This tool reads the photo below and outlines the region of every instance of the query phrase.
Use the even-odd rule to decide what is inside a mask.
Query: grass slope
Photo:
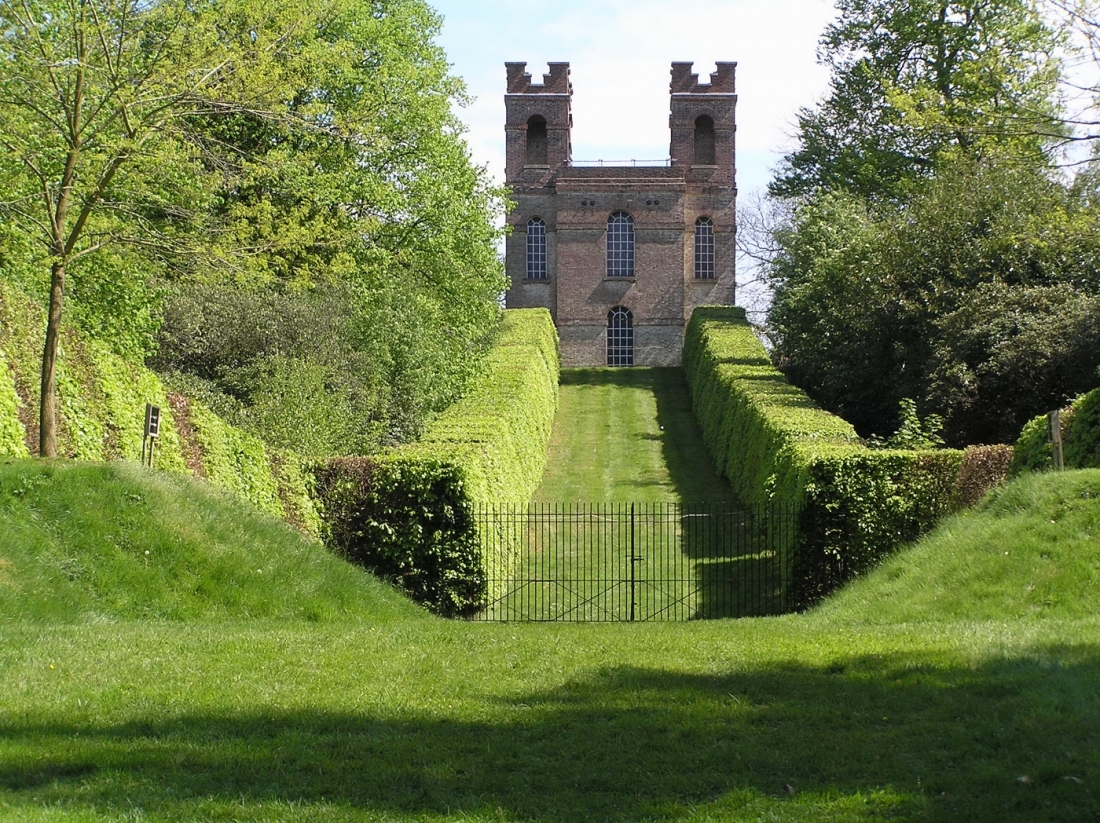
[[[92,615],[87,608],[0,621],[0,822],[69,823],[200,821],[388,821],[410,823],[629,821],[782,821],[976,821],[1056,823],[1100,820],[1100,618],[1086,608],[1027,610],[1030,619],[1016,619],[1015,601],[1041,560],[1064,594],[1091,595],[1076,556],[1090,551],[1098,472],[1030,477],[1011,485],[974,514],[951,522],[907,555],[911,576],[936,580],[941,597],[900,623],[876,625],[888,600],[906,596],[890,563],[829,606],[811,614],[781,618],[665,624],[570,625],[470,624],[432,619],[355,578],[362,599],[338,621],[309,622],[306,608],[268,607],[275,619],[241,619],[260,610],[226,608],[213,601],[193,614],[224,619],[126,619],[151,613],[140,607],[115,608],[113,625],[69,620]],[[0,532],[7,567],[0,598],[20,597],[28,563],[56,567],[61,556],[104,570],[95,589],[130,590],[135,605],[148,599],[143,587],[172,591],[171,549],[161,545],[149,558],[170,564],[152,583],[135,573],[157,531],[204,530],[216,504],[204,490],[167,486],[130,466],[108,466],[87,483],[66,464],[14,463],[1,467]],[[937,615],[953,585],[959,598],[981,594],[945,567],[961,532],[983,522],[991,559],[1015,556],[1020,534],[1038,530],[1035,562],[1010,567],[984,589],[985,606],[951,620]],[[267,597],[294,603],[294,574],[266,575],[275,536],[252,541],[252,516],[231,507],[215,519],[237,520],[245,534],[222,539],[220,552],[244,552],[233,587],[248,585],[254,559],[263,555]],[[312,584],[327,591],[349,570],[320,556]],[[87,532],[135,536],[127,547],[80,541]],[[194,492],[201,503],[163,521],[163,513]],[[217,562],[213,550],[193,555],[192,572]],[[99,560],[99,552],[132,554],[112,565]],[[993,559],[968,573],[990,576]]]
[[[688,389],[681,369],[648,368],[618,369],[565,369],[561,376],[559,409],[554,425],[549,459],[541,485],[533,498],[538,502],[634,502],[643,503],[729,501],[732,494],[727,483],[717,474],[691,410]]]
[[[1100,469],[1026,475],[993,493],[977,507],[948,519],[916,545],[889,559],[870,575],[853,583],[822,607],[822,613],[870,623],[1089,617],[1100,613]]]
[[[264,617],[295,617],[316,620],[416,613],[406,601],[362,571],[337,558],[272,517],[261,514],[238,497],[185,476],[147,471],[132,463],[78,463],[67,461],[12,460],[0,463],[0,620],[91,621]]]

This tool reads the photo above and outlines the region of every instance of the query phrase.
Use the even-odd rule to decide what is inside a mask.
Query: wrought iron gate
[[[487,508],[479,513],[488,570],[488,604],[477,619],[493,621],[664,621],[776,614],[791,610],[787,590],[796,513],[776,510],[749,511],[724,505],[636,504],[554,505],[534,504],[515,508]]]

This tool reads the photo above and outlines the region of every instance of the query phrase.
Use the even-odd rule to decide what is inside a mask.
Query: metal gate
[[[512,508],[485,508],[479,514],[488,574],[488,604],[477,619],[492,621],[668,621],[777,614],[792,610],[787,591],[796,513],[777,510],[748,511],[728,505],[634,504],[535,504]]]

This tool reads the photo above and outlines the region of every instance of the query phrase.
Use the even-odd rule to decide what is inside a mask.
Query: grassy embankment
[[[1096,820],[1100,813],[1100,618],[1096,618],[1096,571],[1100,564],[1100,470],[1025,478],[977,511],[951,519],[919,547],[894,560],[815,614],[774,619],[656,625],[568,626],[464,624],[429,617],[284,528],[243,511],[235,500],[124,467],[77,467],[18,461],[0,465],[0,596],[5,604],[0,630],[0,821],[638,821]],[[907,607],[908,579],[926,581]]]

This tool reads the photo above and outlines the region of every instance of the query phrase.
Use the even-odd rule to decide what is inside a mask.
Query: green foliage
[[[1040,471],[1052,468],[1053,448],[1049,441],[1048,420],[1045,414],[1036,417],[1025,424],[1014,446],[1010,474],[1014,476],[1026,471]],[[1063,419],[1063,437],[1065,423]]]
[[[1007,480],[1014,453],[1013,447],[1005,445],[967,447],[963,452],[956,489],[956,498],[961,507],[970,507],[976,505],[987,493],[1003,484]]]
[[[421,457],[339,458],[316,470],[318,498],[323,501],[326,541],[338,554],[369,569],[436,613],[449,617],[469,615],[481,608],[486,592],[486,572],[482,564],[475,508],[460,468]]]
[[[930,366],[929,404],[949,415],[957,442],[1010,441],[1036,412],[1055,408],[1098,383],[1097,370],[1100,365],[1100,297],[1087,294],[1067,284],[1052,286],[1010,286],[1000,282],[977,285],[957,309],[937,320],[935,349]]]
[[[271,473],[268,455],[263,444],[258,438],[224,422],[198,401],[190,404],[190,421],[200,446],[203,473],[212,483],[231,489],[250,501],[260,510],[275,516],[284,515],[278,494],[278,485]]]
[[[10,627],[17,620],[84,623],[126,620],[218,620],[272,617],[327,621],[391,614],[414,616],[416,611],[373,580],[282,523],[241,504],[238,496],[177,474],[145,471],[132,462],[88,463],[10,460],[0,463],[0,590],[0,620]]]
[[[746,321],[743,308],[701,307],[694,312],[686,334],[683,359],[697,419],[720,471],[728,478],[739,501],[753,506],[775,501],[783,505],[799,505],[807,479],[801,444],[836,447],[859,443],[854,429],[842,419],[821,410],[799,389],[790,384],[771,364],[763,347]]]
[[[29,453],[26,443],[26,431],[19,418],[20,399],[14,388],[13,378],[8,367],[7,359],[2,349],[0,349],[0,456],[27,457]]]
[[[1100,468],[1100,388],[1078,397],[1068,406],[1061,410],[1060,416],[1064,464],[1067,469]],[[1049,442],[1048,419],[1044,413],[1032,419],[1024,426],[1016,443],[1010,473],[1017,475],[1024,472],[1049,470],[1053,464],[1053,445]]]
[[[186,472],[189,468],[178,421],[164,385],[153,371],[134,365],[97,340],[86,340],[72,328],[65,332],[58,372],[61,455],[83,460],[137,459],[141,458],[145,408],[149,402],[161,408],[160,436],[154,455],[154,467],[172,472]],[[287,519],[309,535],[318,536],[321,523],[309,495],[310,478],[295,453],[268,451],[258,438],[222,421],[200,403],[191,403],[187,415],[199,452],[197,469],[214,484],[234,490],[266,512]],[[43,310],[11,285],[0,285],[0,311],[5,322],[0,328],[0,378],[9,367],[14,373],[14,381],[0,380],[0,432],[12,431],[10,414],[22,431],[18,415],[19,394],[16,405],[5,413],[5,386],[24,391],[32,400],[37,397],[36,387],[21,379],[29,367],[33,376],[34,343],[44,325]],[[26,454],[15,447],[14,455]]]
[[[274,450],[269,450],[269,462],[271,471],[276,483],[276,490],[282,509],[282,517],[306,536],[317,538],[322,534],[323,525],[318,505],[315,501],[315,480],[306,463],[305,459],[293,452]]]
[[[943,428],[943,419],[938,415],[929,415],[922,420],[918,413],[916,403],[912,398],[904,398],[899,404],[900,423],[896,432],[887,440],[881,444],[872,439],[869,443],[872,447],[882,446],[886,448],[914,450],[939,448],[944,445],[940,432]]]
[[[770,189],[780,197],[806,196],[818,191],[847,191],[866,198],[895,197],[915,189],[919,180],[932,176],[943,162],[957,156],[980,157],[994,148],[1042,163],[1044,144],[1063,130],[1057,123],[1056,93],[1061,67],[1054,55],[1060,36],[1050,29],[1038,6],[1026,0],[904,0],[838,0],[838,16],[821,37],[818,60],[831,68],[830,92],[816,108],[799,111],[796,150],[788,154]]]
[[[421,442],[401,446],[375,458],[334,460],[316,470],[317,494],[323,508],[328,543],[337,551],[383,575],[440,614],[469,615],[483,605],[488,564],[511,565],[512,557],[487,557],[475,520],[479,507],[528,501],[538,484],[545,464],[557,400],[559,366],[556,331],[545,309],[508,310],[484,363],[484,371],[471,385],[467,395],[432,422]]]
[[[1083,470],[1029,475],[1017,478],[985,497],[975,508],[953,515],[915,545],[889,559],[869,575],[857,581],[821,607],[822,616],[867,623],[968,622],[1026,620],[1094,617],[1100,604],[1100,541],[1095,540],[1100,527],[1100,470]]]
[[[331,285],[304,293],[284,293],[273,289],[243,292],[223,286],[198,286],[183,289],[167,301],[159,351],[152,364],[164,373],[171,373],[178,389],[204,402],[224,419],[263,438],[270,445],[318,459],[334,455],[374,453],[390,432],[389,403],[401,399],[420,416],[424,414],[422,398],[413,396],[392,397],[385,342],[371,335],[357,320],[355,290]]]
[[[792,583],[796,602],[815,602],[850,579],[864,573],[902,545],[916,539],[957,507],[956,490],[962,454],[957,451],[870,450],[858,446],[836,449],[809,449],[803,454],[807,464],[807,481],[804,489],[797,550],[793,556]]]
[[[707,442],[739,499],[750,506],[776,505],[783,509],[801,510],[799,531],[790,540],[796,563],[789,585],[803,602],[817,598],[930,527],[955,506],[955,490],[962,453],[954,451],[870,450],[861,444],[850,425],[819,408],[772,367],[764,349],[747,322],[742,308],[702,307],[694,312],[685,337],[684,362],[696,414]],[[809,591],[805,581],[826,580],[826,587]]]
[[[1077,399],[1072,406],[1073,413],[1068,421],[1064,446],[1064,459],[1067,466],[1073,468],[1100,468],[1100,387]]]
[[[157,284],[163,282],[164,266],[135,249],[121,246],[85,256],[74,262],[70,270],[72,277],[65,309],[68,318],[84,339],[95,340],[131,364],[142,364],[155,347],[155,337],[160,324],[159,315],[161,291]]]
[[[156,2],[35,0],[1,7],[0,76],[7,94],[0,110],[0,182],[10,194],[0,206],[19,241],[33,244],[42,274],[26,278],[24,254],[10,254],[21,284],[54,303],[50,318],[70,317],[135,363],[149,351],[164,280],[221,284],[225,291],[258,288],[301,296],[316,286],[345,286],[347,328],[325,354],[352,352],[353,358],[307,358],[290,351],[265,351],[263,362],[219,361],[223,374],[199,377],[229,381],[254,409],[249,418],[279,446],[300,445],[314,454],[353,453],[416,437],[428,419],[458,397],[496,321],[505,280],[495,251],[505,196],[470,159],[453,107],[466,99],[435,40],[442,22],[422,0],[280,4]],[[42,439],[44,454],[55,452],[52,382],[46,380]],[[160,340],[170,360],[182,335],[169,333]],[[293,413],[300,401],[314,412],[309,420]],[[50,376],[55,368],[48,356],[41,367]],[[288,390],[308,385],[308,396]],[[45,337],[52,353],[57,335]]]
[[[154,466],[171,471],[184,471],[186,467],[181,452],[181,444],[165,389],[160,379],[148,369],[135,367],[100,343],[92,341],[87,346],[97,387],[103,398],[103,418],[106,428],[107,457],[119,457],[136,461],[141,456],[146,404],[150,403],[161,408],[161,425],[159,438],[154,455]]]
[[[430,424],[418,443],[396,448],[392,454],[415,456],[434,454],[439,459],[451,459],[464,467],[471,497],[481,503],[527,502],[532,495],[542,475],[558,399],[559,361],[556,330],[545,309],[524,309],[505,312],[492,346],[481,364],[482,372],[464,396]]]
[[[824,194],[801,202],[775,236],[779,251],[766,272],[775,292],[768,319],[775,360],[787,376],[826,408],[852,422],[862,435],[885,437],[897,429],[899,402],[912,397],[921,413],[944,416],[944,440],[953,445],[1009,441],[1030,416],[1094,386],[1098,356],[1096,297],[1100,292],[1100,225],[1086,193],[1054,183],[1044,169],[999,158],[978,162],[960,161],[943,167],[901,206],[873,205],[847,194]]]

